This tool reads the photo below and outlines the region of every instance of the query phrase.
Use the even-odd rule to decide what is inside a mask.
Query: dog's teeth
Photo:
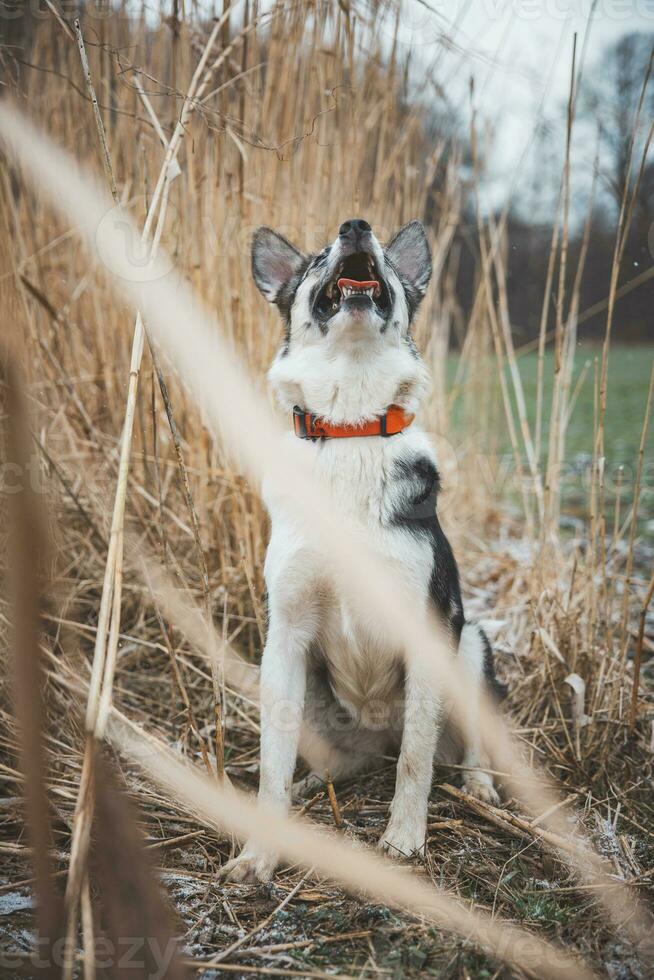
[[[354,296],[364,296],[373,297],[375,293],[374,287],[365,287],[362,285],[353,286],[343,284],[341,288],[342,296],[344,298],[348,298]]]

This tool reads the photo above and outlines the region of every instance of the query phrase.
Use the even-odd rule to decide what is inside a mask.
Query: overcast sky
[[[654,32],[654,0],[598,0],[591,20],[592,0],[427,0],[430,10],[419,0],[404,0],[403,36],[405,44],[410,44],[419,65],[429,64],[444,29],[452,40],[452,48],[438,58],[437,73],[452,100],[462,106],[466,120],[469,116],[468,82],[474,75],[477,107],[489,130],[491,151],[485,185],[486,204],[502,204],[539,115],[555,126],[547,140],[536,147],[532,142],[531,152],[521,170],[519,199],[528,206],[541,195],[543,207],[558,178],[565,140],[565,107],[569,90],[573,35],[577,33],[577,57],[579,65],[586,37],[585,74],[600,66],[604,48],[625,33],[636,31]],[[595,136],[580,123],[573,139],[573,158],[581,202],[592,168]]]

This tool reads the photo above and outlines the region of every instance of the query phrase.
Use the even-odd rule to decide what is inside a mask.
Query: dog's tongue
[[[363,292],[370,289],[373,289],[375,294],[379,293],[380,287],[379,281],[374,280],[366,281],[361,281],[344,278],[340,278],[337,283],[338,287],[342,293],[346,287],[356,292]]]

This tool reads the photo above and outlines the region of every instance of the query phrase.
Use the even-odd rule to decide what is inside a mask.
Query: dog
[[[432,258],[422,223],[410,221],[383,248],[366,220],[344,220],[334,241],[316,255],[305,255],[280,234],[264,226],[256,231],[252,244],[252,274],[259,291],[281,312],[285,337],[267,376],[280,407],[294,423],[291,438],[300,437],[338,506],[361,523],[374,543],[445,622],[452,646],[468,667],[474,702],[485,683],[499,698],[506,692],[496,677],[492,648],[481,626],[464,619],[457,564],[436,513],[440,481],[433,450],[427,437],[413,419],[429,387],[428,373],[412,338],[411,327],[432,275]],[[500,802],[477,737],[463,747],[419,665],[405,665],[400,651],[389,647],[371,625],[360,620],[325,572],[325,563],[277,501],[264,497],[271,519],[271,534],[264,567],[270,621],[261,666],[261,743],[259,802],[286,812],[294,794],[307,794],[319,786],[324,773],[314,773],[293,785],[302,724],[319,734],[329,747],[329,770],[334,781],[363,773],[389,751],[399,750],[394,798],[380,846],[394,855],[410,857],[424,852],[433,762],[463,761],[465,791],[489,803]],[[270,881],[279,859],[251,839],[223,871],[234,881]],[[278,705],[296,722],[279,724]]]

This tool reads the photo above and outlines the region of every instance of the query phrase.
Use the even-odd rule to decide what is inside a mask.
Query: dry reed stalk
[[[527,839],[534,838],[558,854],[573,852],[577,849],[575,843],[568,838],[540,828],[535,823],[546,819],[554,810],[546,811],[534,820],[529,821],[519,818],[508,810],[485,803],[477,799],[449,784],[439,784],[439,788],[455,799],[463,803],[479,815],[501,829]],[[569,799],[559,801],[554,805],[557,809],[569,802]]]
[[[599,368],[597,356],[593,363],[594,374],[593,381],[593,454],[591,469],[591,479],[588,497],[589,501],[589,538],[588,547],[589,557],[588,564],[591,577],[594,581],[597,564],[597,548],[599,516],[598,511],[597,488],[598,467],[595,452],[599,423]],[[592,642],[592,630],[596,617],[597,602],[596,589],[587,591],[586,598],[586,609],[587,621],[586,640],[589,647]]]
[[[117,188],[104,126],[95,91],[79,19],[74,20],[74,29],[84,76],[88,93],[93,109],[96,125],[100,140],[103,164],[105,175],[108,181],[113,200],[117,205],[119,202]]]
[[[578,315],[581,286],[589,247],[597,181],[599,157],[599,145],[596,152],[586,220],[584,225],[579,256],[570,298],[562,357],[563,371],[560,423],[558,429],[557,458],[560,466],[565,458],[565,441],[567,429],[572,416],[576,396],[581,389],[581,380],[585,372],[580,375],[571,402],[570,393],[574,364],[575,349],[577,342]],[[559,485],[557,510],[560,514],[560,502],[561,490]]]
[[[303,980],[360,980],[352,974],[340,973],[336,974],[314,969],[308,969],[296,970],[285,967],[281,968],[261,966],[263,965],[252,966],[241,964],[228,964],[222,963],[219,971],[239,973],[247,975],[252,974],[263,977],[269,976],[290,977],[297,977]],[[183,960],[183,964],[190,969],[201,971],[207,970],[207,964],[211,965],[211,960],[204,961],[192,960]]]
[[[28,476],[30,468],[31,442],[25,408],[21,394],[22,384],[7,347],[2,352],[2,384],[7,422],[6,462],[19,474],[20,489],[11,495],[10,567],[13,614],[13,684],[14,708],[20,728],[20,763],[24,776],[25,820],[34,868],[34,886],[37,905],[36,918],[43,975],[54,980],[58,975],[55,947],[61,933],[63,905],[54,878],[51,855],[52,841],[51,808],[46,787],[46,756],[43,738],[45,726],[45,708],[43,698],[44,675],[40,647],[41,613],[46,565],[44,521]]]
[[[650,267],[637,275],[632,277],[615,291],[615,301],[635,290],[645,283],[654,276],[654,267]],[[580,325],[607,309],[609,302],[609,295],[603,299],[592,305],[579,314],[578,323]]]
[[[77,928],[77,910],[86,874],[92,822],[95,802],[94,797],[94,768],[99,747],[96,738],[87,738],[84,752],[82,768],[72,824],[70,854],[65,896],[66,922],[64,957],[62,976],[72,978],[74,965]]]
[[[96,975],[95,962],[95,933],[93,911],[90,890],[89,877],[87,872],[83,884],[80,899],[80,912],[83,948],[83,974],[84,980],[95,980]]]
[[[495,259],[496,281],[498,290],[500,314],[499,318],[502,328],[502,333],[497,335],[502,338],[510,372],[520,427],[537,503],[539,520],[543,521],[544,511],[544,497],[538,457],[536,453],[529,426],[524,390],[517,362],[510,323],[506,285],[506,271],[500,248],[495,249]],[[494,225],[491,217],[491,231]]]
[[[76,37],[75,34],[68,23],[59,7],[59,4],[50,0],[45,0],[46,5],[51,11],[59,24],[70,40],[75,41]]]
[[[338,830],[342,829],[343,825],[343,819],[334,787],[333,781],[330,773],[327,770],[325,778],[328,799],[332,813],[335,827]]]
[[[545,510],[543,518],[542,542],[554,540],[558,532],[560,504],[560,468],[562,460],[558,457],[558,450],[561,445],[560,429],[564,422],[564,412],[562,404],[562,379],[564,375],[563,352],[565,337],[564,312],[569,236],[570,180],[570,156],[573,126],[575,114],[577,33],[573,38],[569,94],[567,108],[565,153],[562,183],[562,207],[563,211],[559,257],[558,282],[554,342],[554,367],[550,416],[549,444],[545,475]],[[574,358],[574,346],[568,349]]]
[[[471,720],[465,694],[465,676],[457,662],[451,660],[438,621],[416,622],[413,596],[398,587],[397,579],[354,524],[332,513],[329,495],[317,484],[296,446],[288,446],[270,417],[264,401],[253,392],[232,353],[211,326],[185,285],[172,274],[156,282],[134,283],[122,277],[119,283],[144,311],[162,343],[176,358],[181,376],[193,380],[194,391],[207,407],[212,423],[239,452],[249,471],[259,479],[262,474],[293,503],[294,515],[313,544],[337,564],[339,577],[370,621],[379,620],[389,641],[419,662],[453,705],[464,734]],[[98,217],[104,212],[101,198],[78,170],[74,195],[69,180],[71,162],[36,134],[34,130],[5,106],[0,108],[0,126],[11,133],[11,145],[60,207],[78,222],[81,231],[93,242]],[[504,725],[485,698],[479,720],[488,748],[498,767],[511,775],[507,782],[533,814],[541,814],[557,801],[542,781],[537,785],[510,742]],[[625,913],[626,897],[598,888],[598,897],[616,923],[628,930],[639,942],[649,929],[648,917],[632,894],[630,916]],[[584,880],[600,883],[606,864],[582,842],[570,860]],[[111,260],[118,271],[124,261],[125,241],[108,229],[105,245],[116,248]],[[557,810],[547,820],[555,831],[568,832]],[[379,598],[392,590],[397,598],[392,609],[380,605]],[[238,416],[221,413],[219,406],[240,405]],[[183,319],[187,327],[184,339],[180,339],[176,325]]]
[[[118,640],[122,573],[122,555],[123,523],[129,464],[129,454],[136,404],[136,394],[144,334],[141,317],[138,312],[131,364],[127,406],[122,436],[119,469],[100,610],[86,712],[87,745],[84,756],[84,765],[88,767],[88,773],[83,768],[72,831],[71,856],[66,892],[67,920],[64,980],[72,980],[79,897],[86,863],[94,803],[93,796],[93,766],[95,759],[93,744],[102,737],[102,731],[98,726],[100,704],[104,687],[110,694]],[[117,618],[110,624],[108,657],[106,631],[111,613]]]
[[[123,545],[124,534],[122,526],[118,538],[116,560],[114,570],[113,602],[103,675],[102,685],[97,706],[97,715],[95,720],[94,737],[101,738],[108,710],[112,700],[114,678],[117,658],[120,627],[122,589],[123,579],[123,562],[124,558]]]
[[[113,972],[118,976],[122,972],[121,955],[127,942],[141,941],[138,958],[134,958],[127,969],[138,980],[149,980],[161,967],[160,956],[165,955],[165,975],[168,980],[184,980],[188,975],[178,956],[177,924],[171,910],[164,901],[132,809],[116,776],[103,756],[99,752],[94,772],[95,788],[94,843],[91,860],[100,889],[108,939],[114,952]]]
[[[542,439],[543,417],[543,397],[546,341],[548,337],[547,327],[554,275],[554,271],[559,242],[561,204],[563,192],[563,182],[561,182],[558,201],[555,212],[555,216],[552,227],[552,233],[548,255],[546,278],[542,303],[538,339],[537,385],[536,398],[535,438],[535,449],[536,457],[540,462]]]

